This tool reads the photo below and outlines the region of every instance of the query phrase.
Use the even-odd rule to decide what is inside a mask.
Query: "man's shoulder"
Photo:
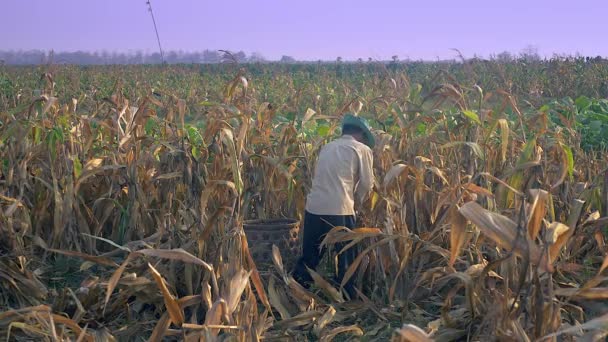
[[[333,140],[322,147],[322,150],[327,150],[335,148],[348,147],[352,149],[356,152],[360,154],[361,153],[372,153],[372,150],[366,145],[354,139],[347,139],[340,137]]]
[[[349,145],[354,147],[357,151],[365,153],[372,153],[372,151],[370,147],[363,143],[353,139],[349,141]]]

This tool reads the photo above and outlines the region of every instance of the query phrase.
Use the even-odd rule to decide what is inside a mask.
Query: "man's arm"
[[[369,195],[372,189],[374,183],[373,160],[373,153],[371,149],[367,148],[362,150],[362,153],[359,154],[359,177],[358,184],[355,191],[355,194],[359,203],[359,204],[363,204]]]

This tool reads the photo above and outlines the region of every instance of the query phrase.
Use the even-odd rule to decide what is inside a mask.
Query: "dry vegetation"
[[[221,76],[200,74],[201,84],[189,76],[194,70],[177,67],[150,71],[150,78],[182,78],[191,80],[174,90],[113,67],[84,70],[69,67],[45,70],[19,69],[5,71],[12,90],[0,96],[0,331],[8,340],[175,340],[200,341],[313,340],[349,339],[411,341],[548,341],[603,338],[608,330],[606,237],[608,224],[608,164],[605,149],[582,148],[581,130],[576,124],[578,108],[520,106],[513,94],[501,89],[483,90],[463,76],[461,84],[445,73],[430,78],[433,84],[416,85],[404,72],[380,72],[350,81],[323,73],[316,79],[297,78],[268,66],[263,74],[249,74],[225,65]],[[331,283],[331,266],[314,274],[316,286],[308,292],[290,277],[281,260],[291,256],[274,248],[272,268],[256,268],[242,225],[247,218],[301,217],[317,151],[338,129],[340,115],[350,111],[373,117],[379,139],[375,151],[376,189],[360,213],[361,228],[350,231],[338,227],[325,238],[326,245],[347,241],[361,252],[349,271],[358,270],[359,300],[345,300],[338,284]],[[121,80],[103,85],[94,83],[96,78]],[[56,86],[56,77],[64,77],[61,87]]]

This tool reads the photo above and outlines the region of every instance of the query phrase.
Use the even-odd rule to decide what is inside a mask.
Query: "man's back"
[[[321,150],[315,170],[311,192],[308,196],[306,210],[312,214],[321,215],[354,215],[355,196],[359,200],[363,199],[371,189],[373,181],[372,160],[372,152],[370,148],[359,142],[349,135],[345,135],[324,146]]]

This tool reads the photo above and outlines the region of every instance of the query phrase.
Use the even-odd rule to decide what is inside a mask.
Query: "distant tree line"
[[[58,52],[38,50],[21,50],[13,51],[0,51],[0,64],[21,65],[32,65],[52,63],[59,64],[97,65],[112,64],[159,64],[163,62],[160,53],[145,53],[141,51],[137,51],[128,53],[120,52],[109,52],[105,51],[99,52],[78,51],[72,52]],[[235,61],[239,63],[262,63],[268,61],[262,54],[254,52],[249,55],[242,51],[232,52],[213,50],[204,50],[195,52],[173,51],[165,53],[164,62],[169,64],[190,63],[218,63]],[[289,56],[283,56],[281,61],[287,63],[297,62],[294,58]]]
[[[206,50],[193,52],[171,51],[165,53],[163,61],[159,52],[145,53],[141,51],[127,52],[109,52],[105,51],[97,52],[82,51],[68,52],[59,52],[39,50],[16,50],[5,51],[0,50],[0,64],[17,65],[62,64],[89,65],[124,64],[158,64],[162,63],[177,64],[203,63],[207,64],[224,63],[262,63],[277,62],[285,64],[308,63],[304,61],[298,61],[293,56],[284,55],[277,61],[271,61],[267,59],[260,53],[254,52],[249,55],[242,51],[234,52],[219,50]],[[537,62],[543,60],[536,48],[528,46],[518,54],[514,54],[507,51],[491,55],[488,60],[506,63],[516,61]],[[400,61],[399,56],[395,55],[386,61],[373,61],[371,57],[367,61],[368,63],[383,62],[395,68],[398,64],[414,62],[408,58]],[[592,57],[583,57],[577,54],[576,56],[553,55],[552,60],[583,59],[587,61],[599,61],[604,59],[600,56]],[[355,61],[346,61],[341,57],[337,57],[335,61],[339,64],[346,63],[365,63],[361,57]],[[458,52],[459,58],[447,60],[428,61],[431,62],[446,62],[451,63],[464,60],[463,56]],[[476,56],[468,60],[485,60]],[[315,62],[322,63],[321,59]]]

